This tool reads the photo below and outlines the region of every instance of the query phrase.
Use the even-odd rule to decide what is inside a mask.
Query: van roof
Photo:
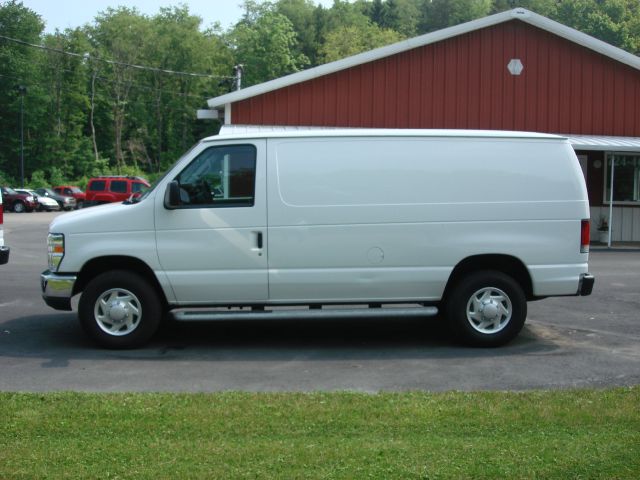
[[[528,132],[487,130],[406,129],[371,129],[349,128],[319,127],[297,127],[224,125],[218,135],[203,138],[203,141],[208,141],[259,138],[294,138],[311,137],[315,138],[340,137],[426,137],[465,138],[488,138],[546,140],[561,140],[568,141],[566,138],[558,135]]]

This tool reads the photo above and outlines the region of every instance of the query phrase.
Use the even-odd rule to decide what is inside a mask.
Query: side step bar
[[[396,317],[429,317],[437,315],[438,311],[437,307],[430,306],[426,307],[396,308],[350,308],[308,309],[250,310],[175,310],[171,312],[175,320],[179,322],[241,320],[288,320],[335,319],[373,318]]]

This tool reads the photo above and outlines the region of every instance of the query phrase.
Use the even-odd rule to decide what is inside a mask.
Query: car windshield
[[[81,190],[77,187],[71,187],[70,190],[74,193],[83,193],[82,190]]]
[[[44,193],[48,194],[52,196],[57,194],[50,189],[46,188],[42,188],[37,191],[42,192],[46,192]]]

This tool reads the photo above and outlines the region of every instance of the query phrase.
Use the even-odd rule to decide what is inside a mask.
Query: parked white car
[[[60,205],[54,199],[44,196],[39,196],[34,190],[30,189],[15,189],[17,192],[31,195],[37,200],[38,204],[38,211],[60,211]]]
[[[202,141],[181,158],[157,184],[134,203],[112,204],[59,216],[51,224],[48,238],[49,270],[42,274],[43,297],[49,306],[70,311],[72,295],[81,294],[78,309],[80,321],[87,333],[105,347],[126,348],[143,344],[155,333],[166,310],[181,322],[224,318],[271,318],[281,306],[297,306],[277,314],[290,317],[435,315],[440,309],[457,337],[468,344],[483,346],[503,345],[521,331],[527,315],[527,301],[552,296],[590,295],[595,278],[588,273],[589,209],[585,182],[576,156],[567,139],[558,136],[511,132],[384,130],[318,130],[213,136]],[[244,310],[221,311],[219,307],[244,307]],[[342,310],[336,305],[361,306]]]
[[[9,247],[5,246],[4,241],[4,233],[3,226],[4,214],[4,210],[2,198],[2,192],[0,189],[0,265],[8,263],[10,251]]]

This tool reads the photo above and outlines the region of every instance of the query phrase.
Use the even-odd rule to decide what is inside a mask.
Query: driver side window
[[[229,145],[209,148],[196,157],[176,178],[180,186],[181,203],[183,208],[222,207],[249,207],[254,205],[255,189],[256,155],[256,148],[252,145]]]

